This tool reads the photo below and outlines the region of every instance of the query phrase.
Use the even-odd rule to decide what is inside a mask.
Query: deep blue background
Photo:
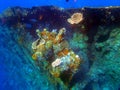
[[[11,7],[16,6],[29,7],[36,6],[51,5],[59,6],[65,8],[70,8],[83,7],[88,7],[86,6],[95,7],[112,6],[120,6],[120,0],[76,0],[76,2],[73,1],[75,0],[69,0],[69,2],[66,2],[66,0],[0,0],[0,12],[6,9],[7,8],[13,6]]]

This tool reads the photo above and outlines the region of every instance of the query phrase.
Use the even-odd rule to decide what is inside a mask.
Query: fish
[[[66,2],[69,2],[69,0],[66,0]]]
[[[75,2],[77,2],[77,0],[72,0]],[[69,2],[69,0],[66,0],[66,2]]]
[[[32,29],[32,25],[28,23],[27,24],[26,22],[25,27],[30,29],[31,27]]]
[[[39,20],[33,19],[28,20],[31,22],[35,22],[34,23],[38,21]]]

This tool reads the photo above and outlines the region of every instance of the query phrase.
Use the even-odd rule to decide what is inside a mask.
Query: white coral
[[[71,24],[76,24],[80,23],[83,19],[83,14],[81,13],[75,13],[71,16],[72,17],[66,20]]]
[[[37,49],[37,42],[40,40],[38,39],[32,43],[32,49]]]
[[[52,63],[52,67],[56,67],[60,65],[62,63],[61,59],[57,59]]]

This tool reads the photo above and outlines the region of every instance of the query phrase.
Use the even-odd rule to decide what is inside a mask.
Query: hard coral
[[[55,67],[60,65],[62,61],[60,60],[62,59],[57,59],[53,62],[52,63],[52,67]]]
[[[35,52],[32,57],[35,60],[40,60],[42,63],[41,59],[43,59],[41,58],[46,59],[44,60],[49,63],[48,67],[49,69],[50,67],[49,72],[55,77],[61,78],[61,75],[64,76],[64,72],[66,72],[65,76],[66,74],[67,76],[67,72],[69,72],[68,77],[70,73],[71,77],[70,75],[71,78],[75,73],[80,65],[81,61],[81,60],[78,55],[77,55],[70,49],[67,41],[65,40],[64,39],[65,28],[63,28],[59,30],[58,34],[55,32],[54,31],[50,32],[46,29],[44,29],[41,33],[38,29],[36,30],[38,37],[39,35],[39,39],[38,39],[32,43],[32,48]],[[68,80],[70,80],[69,78]]]
[[[81,13],[75,13],[71,16],[72,17],[66,20],[71,24],[76,24],[80,23],[83,19],[83,14]]]
[[[60,58],[57,58],[54,62],[53,60],[52,66],[54,69],[53,69],[54,71],[57,66],[58,67],[60,68],[60,72],[67,71],[69,69],[73,72],[75,72],[75,69],[77,69],[81,61],[81,60],[78,55],[77,55],[72,51],[68,51],[70,52],[66,55]],[[76,66],[74,69],[70,68],[71,64],[72,65]]]

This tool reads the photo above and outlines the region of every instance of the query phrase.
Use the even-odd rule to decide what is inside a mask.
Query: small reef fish
[[[66,2],[69,2],[69,0],[66,0]],[[73,0],[75,2],[78,0]]]
[[[37,20],[35,19],[31,19],[28,21],[33,22],[37,22]]]
[[[66,0],[67,3],[69,0]]]

